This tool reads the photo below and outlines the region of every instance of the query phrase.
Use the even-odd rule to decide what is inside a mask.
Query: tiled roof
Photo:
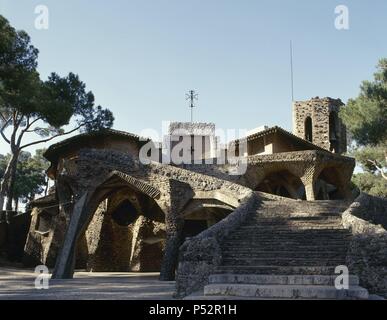
[[[126,138],[131,139],[137,142],[143,141],[146,142],[150,140],[146,138],[141,138],[137,135],[123,131],[112,129],[103,129],[103,130],[92,132],[86,133],[82,133],[59,142],[50,146],[43,155],[49,160],[51,160],[60,153],[63,149],[81,142],[85,139],[92,138],[97,138],[103,136],[111,136],[122,137]]]
[[[274,133],[279,133],[288,137],[294,140],[299,143],[309,147],[315,150],[328,151],[312,143],[297,136],[282,128],[278,126],[274,126],[265,130],[255,133],[242,139],[246,139],[249,141],[268,135]],[[239,139],[232,142],[230,143],[239,143],[241,139]]]

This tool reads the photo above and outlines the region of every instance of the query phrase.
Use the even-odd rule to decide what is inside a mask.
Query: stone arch
[[[100,211],[96,210],[84,232],[92,250],[89,255],[87,266],[87,270],[102,271],[159,271],[161,264],[165,242],[164,214],[157,204],[152,198],[130,185],[118,185],[105,195],[99,205]],[[78,245],[82,244],[83,235],[78,241]],[[101,204],[104,208],[101,211]]]
[[[313,125],[312,118],[309,116],[308,115],[305,119],[304,126],[304,139],[308,141],[313,143]]]
[[[345,188],[345,184],[342,179],[341,173],[337,167],[331,166],[330,167],[326,167],[321,170],[318,175],[315,182],[315,190],[316,200],[333,200],[346,199],[347,195]]]
[[[194,199],[190,200],[181,213],[181,215],[184,221],[183,231],[183,238],[191,237],[195,236],[213,225],[217,223],[226,217],[235,209],[235,206],[230,205],[222,201],[213,198],[211,199]]]
[[[136,194],[147,199],[152,203],[146,208],[159,208],[158,214],[153,213],[148,216],[151,217],[158,215],[160,221],[163,213],[160,207],[156,202],[160,194],[158,190],[147,183],[141,180],[119,172],[112,172],[104,178],[102,182],[96,187],[80,197],[74,207],[74,210],[66,236],[61,254],[58,258],[55,269],[53,274],[53,278],[61,278],[72,277],[74,270],[76,259],[77,248],[82,245],[83,238],[98,208],[100,208],[105,200],[111,198],[119,190],[131,190]],[[137,233],[139,239],[142,236]],[[143,224],[147,224],[146,220]]]
[[[285,197],[296,199],[305,199],[305,188],[300,178],[289,170],[285,169],[279,169],[281,170],[272,171],[266,174],[260,183],[256,186],[255,190]]]

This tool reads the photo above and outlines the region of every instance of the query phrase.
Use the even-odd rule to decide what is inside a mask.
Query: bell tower
[[[339,99],[325,98],[316,97],[306,101],[295,101],[293,104],[293,132],[295,135],[331,152],[341,154],[347,152],[347,144],[346,129],[339,116],[340,108],[344,106],[343,102]]]

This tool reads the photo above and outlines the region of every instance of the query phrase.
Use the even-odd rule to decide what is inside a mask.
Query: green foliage
[[[46,174],[45,172],[49,166],[49,162],[43,157],[44,149],[36,150],[34,157],[28,152],[22,152],[19,157],[17,165],[16,178],[14,186],[13,195],[14,199],[18,199],[25,203],[31,200],[36,196],[44,192],[47,182]],[[0,178],[4,173],[8,162],[11,155],[9,154],[5,156],[0,154]]]
[[[377,66],[377,71],[374,75],[374,81],[364,81],[360,88],[360,93],[358,97],[349,101],[346,107],[341,109],[340,116],[350,132],[353,148],[352,154],[365,172],[354,175],[353,182],[362,191],[374,195],[387,197],[387,180],[386,176],[387,158],[387,59],[381,59]]]
[[[2,125],[8,121],[7,126],[11,126],[26,129],[30,132],[43,136],[60,134],[58,130],[62,127],[69,124],[72,119],[78,126],[90,131],[112,126],[114,119],[110,111],[94,104],[94,94],[90,91],[86,91],[86,86],[76,74],[70,72],[66,77],[60,77],[57,73],[52,73],[45,82],[41,80],[36,69],[37,65],[38,51],[30,42],[28,34],[23,31],[15,31],[4,17],[0,16],[0,33],[1,37],[0,46],[0,108]],[[38,120],[47,126],[43,127],[31,128],[31,124],[34,120]],[[51,127],[57,130],[50,130]]]
[[[340,115],[352,135],[352,138],[360,145],[377,145],[381,143],[386,143],[387,139],[387,59],[381,59],[377,67],[377,71],[374,75],[374,82],[364,81],[360,88],[360,95],[355,99],[350,99],[348,102],[346,107],[341,110]]]
[[[7,210],[12,210],[12,205],[13,191],[18,191],[15,187],[15,173],[17,169],[17,160],[23,149],[33,145],[50,141],[57,137],[77,131],[94,131],[111,127],[115,118],[111,111],[95,105],[95,100],[92,92],[86,90],[86,86],[77,75],[71,72],[66,76],[62,77],[55,73],[51,73],[47,80],[41,80],[37,68],[38,51],[30,42],[30,38],[26,32],[15,30],[4,17],[0,15],[0,135],[10,147],[11,156],[2,177],[0,188],[0,210],[2,210],[5,197],[8,197]],[[63,127],[70,124],[74,124],[74,128],[65,132]],[[31,141],[23,145],[23,140],[28,135]],[[24,190],[19,193],[25,194]],[[21,190],[23,186],[17,187]]]
[[[354,175],[352,179],[352,182],[362,191],[371,195],[383,197],[387,197],[387,180],[384,179],[379,176],[373,174],[368,172],[364,172],[366,173],[359,173]]]
[[[353,151],[352,153],[356,159],[360,164],[363,170],[370,173],[377,174],[379,173],[375,165],[370,162],[370,160],[376,160],[380,167],[386,167],[387,165],[385,151],[386,153],[386,147],[383,145],[376,146],[368,146],[359,148]]]

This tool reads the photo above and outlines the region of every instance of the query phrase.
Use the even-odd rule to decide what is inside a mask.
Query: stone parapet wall
[[[352,207],[352,215],[364,220],[368,221],[374,225],[380,225],[387,230],[387,199],[385,198],[375,196],[371,196],[362,192],[357,198]]]
[[[387,298],[387,230],[380,224],[375,224],[376,220],[380,223],[385,222],[387,203],[387,199],[375,197],[365,194],[361,194],[343,214],[343,226],[352,230],[352,237],[347,255],[347,265],[351,273],[359,276],[361,285],[368,289],[372,293],[381,295]]]
[[[169,134],[172,135],[182,135],[205,136],[215,136],[215,124],[213,123],[183,122],[171,122],[169,126]]]
[[[233,212],[224,219],[198,235],[192,238],[186,240],[180,248],[179,257],[179,262],[176,281],[176,297],[183,297],[200,290],[207,284],[209,275],[213,273],[220,264],[222,260],[222,253],[220,245],[223,239],[242,224],[255,210],[259,203],[259,197],[252,191],[240,200],[240,206],[236,208]]]

